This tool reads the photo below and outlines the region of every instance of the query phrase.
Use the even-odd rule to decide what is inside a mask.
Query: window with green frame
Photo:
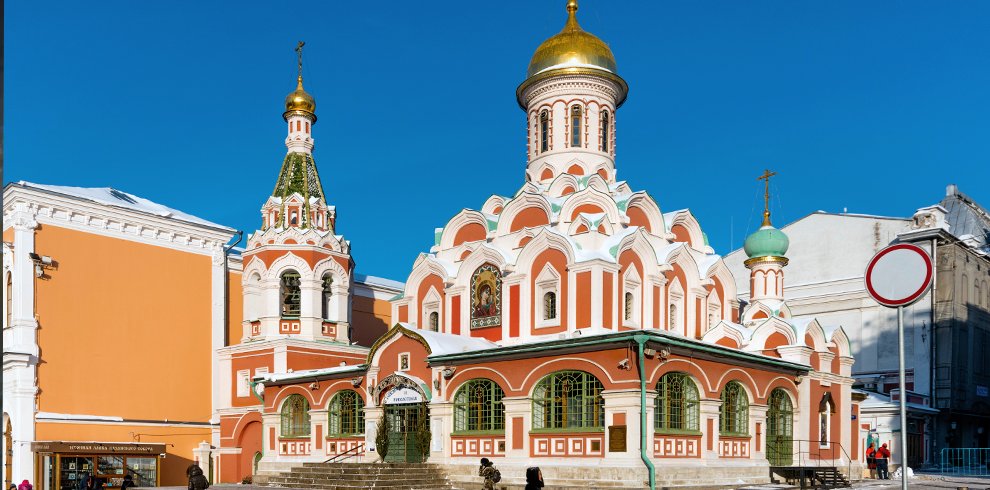
[[[302,395],[294,394],[289,396],[283,404],[281,411],[281,437],[293,438],[298,437],[308,437],[310,434],[310,404]]]
[[[655,406],[655,430],[660,431],[699,431],[699,394],[696,386],[689,376],[683,373],[666,373],[657,384],[657,394]]]
[[[748,435],[748,416],[749,406],[747,393],[738,382],[732,381],[726,385],[721,394],[721,405],[719,422],[720,426],[720,435],[739,435],[743,436]]]
[[[533,429],[602,429],[604,425],[604,400],[602,396],[603,386],[599,380],[589,373],[578,371],[560,371],[548,375],[539,381],[534,391],[533,400]]]
[[[359,435],[364,433],[365,426],[364,415],[364,402],[358,393],[352,390],[344,390],[334,395],[329,404],[328,419],[328,435],[339,436]]]
[[[473,379],[468,381],[458,389],[454,397],[454,432],[504,432],[505,426],[504,406],[502,402],[504,395],[503,389],[496,382],[486,379]]]

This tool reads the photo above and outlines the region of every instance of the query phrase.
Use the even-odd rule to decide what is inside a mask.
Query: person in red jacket
[[[886,442],[875,452],[875,457],[877,469],[879,479],[884,479],[889,480],[890,478],[888,470],[888,459],[890,458],[891,454],[887,447]]]
[[[870,472],[870,479],[877,479],[876,464],[875,457],[876,451],[875,444],[871,442],[865,454],[866,458],[867,465]]]

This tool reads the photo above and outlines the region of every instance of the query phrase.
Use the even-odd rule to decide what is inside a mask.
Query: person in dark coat
[[[537,467],[529,467],[526,471],[526,481],[525,490],[537,490],[544,487],[544,483],[541,470]]]
[[[136,485],[131,474],[126,474],[121,484],[120,490],[126,490],[130,488],[136,487]]]
[[[495,485],[494,479],[495,473],[495,469],[492,462],[487,458],[482,458],[480,462],[479,474],[484,480],[482,490],[495,490]]]
[[[198,465],[194,465],[189,468],[188,472],[190,473],[188,486],[188,490],[204,490],[209,487],[209,483],[202,470]]]
[[[88,472],[84,472],[81,474],[81,478],[78,479],[76,483],[76,490],[89,490],[92,484],[90,476]]]
[[[888,470],[888,461],[891,455],[886,443],[885,443],[875,452],[875,458],[877,469],[879,479],[884,479],[889,480],[890,476]]]

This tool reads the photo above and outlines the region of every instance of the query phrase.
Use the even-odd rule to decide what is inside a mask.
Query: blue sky
[[[316,158],[329,201],[338,207],[338,232],[350,239],[358,271],[403,280],[418,253],[431,246],[434,231],[462,208],[479,208],[490,194],[511,195],[522,185],[525,165],[524,116],[513,98],[535,48],[564,25],[564,0],[498,2],[131,2],[7,2],[5,14],[4,179],[74,186],[114,187],[250,233],[260,222],[259,208],[272,188],[284,153],[283,97],[294,88],[296,40],[306,40],[306,88],[317,98]],[[759,225],[763,186],[755,179],[765,166],[780,172],[773,186],[773,221],[780,226],[816,210],[903,216],[941,199],[948,182],[990,207],[990,38],[986,30],[990,1],[870,1],[581,1],[581,26],[610,43],[631,95],[616,115],[618,177],[651,193],[664,211],[691,207],[718,253],[728,253]]]

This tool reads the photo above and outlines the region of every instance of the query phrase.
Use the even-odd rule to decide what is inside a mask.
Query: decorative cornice
[[[17,220],[18,206],[26,206],[33,210],[35,226],[39,223],[158,246],[211,256],[233,236],[233,232],[139,212],[78,199],[35,189],[10,185],[4,191],[4,217],[5,227]],[[23,226],[30,226],[32,219],[21,222]]]
[[[782,266],[786,266],[790,261],[785,257],[775,256],[764,256],[762,257],[757,257],[748,259],[744,262],[744,266],[748,268],[752,268],[755,266],[763,264],[778,264]]]

